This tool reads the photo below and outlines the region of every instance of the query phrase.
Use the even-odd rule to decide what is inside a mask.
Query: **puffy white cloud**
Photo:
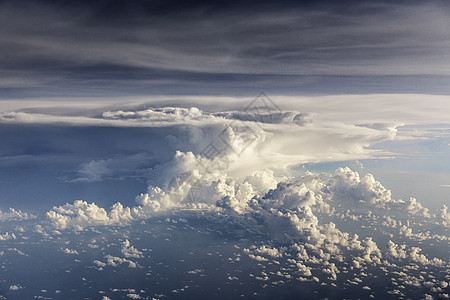
[[[400,199],[396,201],[393,201],[393,205],[391,205],[399,210],[400,210],[408,212],[409,214],[416,215],[421,215],[425,217],[430,217],[430,215],[427,208],[423,207],[421,203],[417,201],[417,199],[410,197],[409,200],[405,201]]]
[[[330,191],[333,192],[335,197],[342,201],[353,203],[354,205],[358,205],[358,203],[366,203],[370,206],[381,209],[394,210],[398,213],[403,212],[413,215],[420,215],[426,217],[430,217],[430,215],[427,208],[423,207],[416,199],[411,197],[407,201],[400,199],[396,200],[391,198],[391,191],[385,188],[380,182],[376,180],[372,174],[365,174],[361,179],[358,172],[352,171],[349,167],[339,168],[335,171],[332,183],[331,182]]]
[[[337,278],[337,274],[341,273],[334,263],[329,263],[326,268],[323,269],[322,272],[330,275],[330,279],[332,280],[336,280]]]
[[[360,178],[358,172],[354,172],[350,168],[346,167],[344,168],[338,168],[335,172],[331,189],[336,195],[344,200],[350,200],[356,202],[366,202],[371,205],[383,207],[392,200],[391,197],[391,192],[383,187],[380,182],[376,181],[372,174],[367,174]]]
[[[193,270],[186,272],[189,274],[196,274],[201,273],[205,271],[204,269],[197,269]]]
[[[205,114],[199,109],[195,107],[186,108],[180,107],[163,107],[159,108],[149,108],[144,110],[130,111],[125,111],[121,110],[115,111],[108,111],[103,113],[102,116],[104,119],[123,120],[135,120],[139,122],[154,122],[163,124],[165,123],[170,124],[176,122],[184,122],[187,120],[207,120],[212,117],[214,117],[214,115]]]
[[[268,261],[268,259],[264,257],[259,255],[249,254],[249,257],[255,260],[260,261]]]
[[[258,248],[255,251],[261,254],[267,255],[274,258],[278,258],[282,257],[282,253],[279,249],[266,246],[262,246]]]
[[[393,242],[390,239],[387,245],[387,252],[388,256],[390,256],[394,258],[405,258],[407,257],[407,253],[405,249],[406,249],[406,245],[397,245]]]
[[[107,264],[102,262],[98,260],[95,260],[92,262],[100,268],[102,268],[106,266]]]
[[[105,257],[107,261],[108,262],[104,263],[97,261],[93,262],[100,266],[100,267],[108,265],[109,266],[116,267],[121,264],[126,263],[128,263],[128,267],[132,268],[136,268],[138,265],[134,262],[130,260],[123,258],[117,257],[110,255],[106,255]]]
[[[360,239],[358,235],[340,230],[334,222],[320,222],[318,216],[326,211],[322,207],[335,206],[344,211],[341,215],[348,219],[351,214],[346,207],[352,208],[356,204],[367,209],[402,210],[413,215],[424,215],[422,206],[414,199],[407,202],[391,199],[391,193],[369,174],[360,177],[358,173],[346,168],[338,168],[334,174],[319,176],[309,173],[295,181],[282,176],[277,178],[272,171],[259,171],[244,177],[231,177],[225,173],[215,172],[210,173],[194,163],[200,161],[208,163],[212,162],[192,154],[179,152],[169,166],[174,170],[182,171],[176,183],[165,187],[150,186],[148,192],[137,197],[137,206],[125,207],[118,202],[108,211],[95,205],[81,201],[54,208],[46,214],[58,230],[72,228],[78,231],[88,226],[111,225],[126,225],[136,220],[150,217],[156,213],[181,209],[219,211],[228,218],[236,219],[250,230],[261,229],[268,235],[269,240],[290,241],[303,240],[305,245],[294,244],[292,248],[296,254],[294,264],[302,276],[311,276],[311,268],[308,263],[323,263],[329,266],[323,270],[335,281],[340,271],[335,266],[327,264],[330,259],[345,260],[343,254],[352,251],[351,264],[356,268],[363,268],[365,264],[381,264],[384,258],[394,261],[405,259],[412,262],[442,266],[446,263],[438,258],[429,259],[416,247],[408,248],[403,245],[398,246],[390,240],[385,257],[373,238],[367,237]],[[99,268],[127,263],[131,267],[137,267],[136,263],[126,258],[143,258],[143,253],[132,246],[128,240],[124,240],[121,251],[125,258],[106,256],[107,262],[95,261]],[[265,245],[246,250],[249,257],[260,262],[266,262],[284,257],[285,249]],[[388,215],[381,219],[385,222],[394,223],[408,236],[413,237],[411,229]],[[196,183],[201,183],[202,195],[194,199],[189,194]],[[362,214],[352,220],[362,222],[367,217],[376,221],[376,216],[369,212],[365,218]],[[333,216],[329,208],[326,214]]]
[[[37,233],[42,234],[44,236],[49,236],[49,234],[45,231],[43,226],[39,224],[38,224],[34,227],[33,231]]]
[[[446,227],[450,227],[450,213],[446,205],[443,205],[439,210],[438,218],[439,218],[442,225]]]
[[[71,228],[77,230],[82,230],[86,227],[105,225],[112,225],[121,226],[128,225],[131,221],[136,220],[157,209],[158,207],[151,206],[148,194],[139,197],[143,204],[143,206],[125,207],[119,202],[114,204],[109,212],[93,203],[88,203],[85,201],[77,200],[72,204],[68,203],[62,206],[55,207],[46,213],[46,215],[56,229],[67,229]]]
[[[84,201],[78,200],[71,204],[67,204],[62,206],[56,207],[46,213],[48,217],[56,228],[59,229],[73,228],[77,230],[82,230],[85,226],[100,225],[106,225],[110,224],[108,215],[105,209],[99,207],[94,203],[89,204]]]
[[[62,248],[62,252],[63,252],[67,254],[69,254],[78,255],[79,253],[78,251],[67,248],[63,249]]]
[[[316,199],[313,191],[309,190],[304,183],[287,182],[289,183],[282,183],[278,184],[277,188],[269,191],[264,198],[265,202],[269,205],[274,208],[281,209],[292,209],[299,208],[307,206],[311,206],[316,203]]]
[[[37,217],[32,214],[27,213],[23,212],[20,210],[16,210],[13,208],[9,208],[9,212],[2,212],[0,209],[0,221],[19,220],[24,220],[31,219]]]
[[[326,262],[332,257],[339,258],[347,250],[359,255],[353,257],[352,264],[359,269],[365,264],[380,264],[383,258],[383,254],[375,241],[370,237],[361,240],[358,235],[342,231],[333,222],[321,223],[316,213],[323,212],[322,207],[345,204],[350,208],[355,203],[367,208],[402,209],[413,215],[424,210],[414,199],[407,202],[393,200],[389,191],[385,188],[369,174],[361,179],[358,173],[346,168],[340,168],[331,176],[320,177],[309,173],[297,180],[291,180],[284,177],[276,177],[271,171],[259,171],[244,177],[230,177],[225,173],[210,173],[201,168],[188,170],[195,162],[203,159],[190,153],[185,154],[180,152],[176,154],[175,163],[171,162],[172,169],[184,171],[176,184],[166,186],[165,190],[159,187],[150,187],[147,193],[136,197],[138,206],[126,207],[117,202],[109,212],[95,205],[81,201],[54,208],[46,215],[57,229],[69,229],[81,230],[86,227],[104,225],[126,225],[136,220],[151,217],[154,213],[182,209],[218,210],[232,218],[244,217],[240,221],[250,228],[256,224],[262,225],[270,239],[284,241],[300,239],[304,240],[308,249],[316,254],[311,256],[303,245],[293,246],[297,253],[297,258],[302,260],[295,263],[302,276],[310,276],[310,269],[303,261]],[[404,245],[398,246],[392,242],[388,242],[386,257],[393,259],[406,259],[424,264],[443,265],[439,259],[430,260],[420,253],[418,248],[407,249]],[[95,262],[100,267],[107,265],[115,266],[122,263],[127,263],[133,268],[136,264],[126,258],[140,258],[144,255],[126,240],[122,245],[121,251],[125,258],[107,257],[107,262]],[[282,257],[285,250],[268,246],[262,246],[258,248],[248,250],[249,257],[261,262]],[[192,199],[190,192],[196,181],[201,183],[203,197]],[[339,272],[330,266],[326,271],[334,281]],[[399,228],[409,229],[407,236],[412,236],[411,229],[400,223]],[[381,220],[398,223],[388,216]],[[349,217],[349,210],[341,216]],[[416,207],[410,211],[404,207]],[[363,216],[353,219],[359,222]],[[374,218],[371,212],[367,216]]]
[[[429,259],[423,254],[419,253],[423,250],[418,247],[412,247],[408,248],[406,244],[400,245],[396,245],[393,241],[389,241],[387,245],[387,256],[392,258],[399,259],[407,259],[413,262],[419,263],[423,265],[429,265],[442,266],[446,263],[442,260],[437,258]]]
[[[127,239],[123,242],[121,251],[124,256],[128,258],[141,258],[143,257],[143,253],[135,248],[135,247],[131,245],[128,239]]]
[[[364,252],[363,257],[367,262],[371,262],[380,263],[381,261],[382,256],[381,251],[378,247],[376,243],[369,237],[364,240]]]
[[[9,290],[14,291],[15,291],[25,288],[23,287],[19,284],[14,284],[16,285],[10,285]]]
[[[9,234],[11,233],[7,232],[6,233],[2,235],[0,233],[0,241],[3,241],[11,239],[16,239],[16,235],[13,233]]]

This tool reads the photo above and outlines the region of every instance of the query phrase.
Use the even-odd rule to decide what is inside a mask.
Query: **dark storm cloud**
[[[450,14],[449,5],[444,2],[432,1],[424,4],[417,2],[391,4],[387,2],[341,2],[337,5],[327,1],[283,2],[262,1],[256,6],[246,1],[200,1],[188,2],[166,1],[74,1],[70,2],[50,1],[2,1],[0,5],[0,91],[3,98],[26,96],[75,95],[101,95],[209,93],[254,93],[270,84],[277,93],[295,92],[300,89],[307,92],[334,91],[333,82],[342,82],[352,92],[351,84],[361,92],[375,91],[415,92],[407,76],[420,77],[428,86],[415,87],[419,91],[449,93],[443,84],[450,74]],[[398,79],[393,81],[378,75],[389,75]]]

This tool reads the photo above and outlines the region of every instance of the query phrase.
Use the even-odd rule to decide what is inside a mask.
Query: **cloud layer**
[[[445,83],[449,74],[448,18],[450,13],[448,3],[440,1],[398,3],[357,1],[341,4],[326,1],[318,3],[262,3],[258,6],[235,2],[218,4],[200,3],[191,7],[174,3],[172,11],[158,1],[111,1],[99,1],[85,2],[81,5],[55,3],[50,1],[21,2],[3,1],[1,5],[1,70],[0,85],[6,96],[57,95],[90,95],[197,94],[248,94],[272,85],[270,92],[284,93],[301,92],[313,93],[370,91],[375,92],[429,92],[448,93]],[[387,75],[392,77],[381,78],[377,75]]]
[[[34,250],[25,246],[28,238],[44,247],[55,247],[56,254],[84,266],[83,270],[97,278],[113,274],[133,274],[141,279],[155,272],[160,279],[161,269],[187,270],[185,276],[207,276],[209,263],[197,264],[216,254],[225,266],[232,266],[224,278],[229,285],[252,281],[255,288],[296,286],[314,289],[325,286],[332,291],[344,290],[361,295],[431,295],[445,298],[447,294],[449,261],[445,246],[449,240],[449,215],[446,205],[436,211],[427,209],[415,198],[399,199],[372,174],[355,171],[347,167],[339,167],[333,172],[312,172],[300,167],[304,163],[338,161],[395,156],[393,152],[373,149],[378,143],[395,143],[400,131],[391,116],[381,116],[382,112],[363,112],[351,119],[345,114],[339,117],[327,111],[320,115],[313,111],[280,110],[266,95],[262,95],[244,109],[221,109],[162,105],[101,109],[64,114],[56,110],[42,115],[38,110],[1,113],[0,120],[8,128],[45,128],[54,134],[77,133],[83,135],[92,134],[100,142],[108,141],[111,136],[108,130],[118,134],[121,156],[109,157],[108,142],[99,146],[103,156],[92,157],[74,167],[70,184],[94,184],[109,180],[122,168],[140,168],[139,160],[151,160],[143,171],[148,177],[147,189],[135,190],[135,203],[117,202],[110,207],[97,202],[80,200],[59,203],[34,219],[22,212],[14,209],[0,215],[5,221],[4,231],[0,233],[0,256],[32,258],[37,256]],[[57,156],[65,152],[44,148],[31,152],[22,146],[30,157],[50,154]],[[430,132],[403,133],[402,140],[428,139]],[[387,273],[389,284],[381,290],[369,278],[384,278]],[[150,291],[122,289],[124,293],[141,297]],[[25,283],[11,281],[6,284],[26,286],[13,292],[25,294],[28,288]],[[185,293],[190,287],[186,285],[170,289],[172,294]],[[194,241],[204,243],[209,247],[198,246],[192,251],[183,251]],[[160,263],[151,248],[161,247],[164,259]],[[416,117],[419,123],[434,112],[422,111],[422,116]],[[172,261],[167,254],[175,250],[180,257]],[[415,118],[404,112],[402,119],[411,122]],[[138,135],[136,140],[126,139],[132,133]],[[431,134],[439,136],[444,133],[433,129]],[[412,102],[416,110],[421,107],[419,102]],[[344,108],[351,103],[343,101],[339,104]],[[119,292],[110,287],[107,294]],[[41,142],[39,135],[28,134]],[[89,148],[82,153],[97,153]],[[144,154],[136,155],[136,146]],[[84,143],[73,143],[78,148]],[[2,151],[13,151],[5,146]],[[135,141],[133,145],[124,142]]]

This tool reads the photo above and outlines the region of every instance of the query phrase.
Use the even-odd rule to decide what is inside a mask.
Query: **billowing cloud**
[[[129,224],[130,221],[135,219],[144,213],[141,206],[130,209],[129,207],[125,207],[125,209],[121,203],[116,203],[109,212],[93,203],[88,203],[81,200],[77,200],[72,204],[68,204],[54,208],[46,213],[47,217],[57,229],[62,229],[73,228],[77,230],[83,230],[84,227],[103,225],[120,225]]]
[[[168,107],[147,109],[143,111],[108,111],[97,117],[73,116],[59,116],[22,113],[5,113],[0,116],[0,120],[5,123],[63,123],[75,125],[88,125],[128,127],[148,127],[165,128],[172,131],[166,136],[167,143],[176,149],[181,147],[196,154],[209,150],[220,151],[230,163],[230,171],[240,172],[240,162],[245,160],[247,169],[258,170],[260,165],[284,165],[312,162],[359,159],[388,154],[378,151],[372,151],[368,147],[374,144],[394,139],[396,135],[396,125],[372,127],[340,123],[317,122],[311,117],[303,113],[292,111],[283,112],[272,107],[259,107],[257,102],[254,106],[243,111],[207,112],[194,107],[188,109]],[[113,159],[97,160],[84,163],[77,169],[80,176],[73,181],[96,181],[111,173],[115,163]],[[188,135],[184,137],[180,131],[181,126],[187,127]]]
[[[128,258],[141,258],[143,253],[130,244],[129,240],[128,239],[124,241],[122,245],[123,245],[121,251],[124,256]]]
[[[422,287],[431,276],[444,280],[443,270],[449,267],[448,257],[439,250],[448,240],[448,212],[445,206],[437,211],[428,210],[415,198],[399,199],[371,173],[357,172],[347,167],[339,167],[333,172],[313,172],[298,168],[304,163],[338,161],[353,159],[382,157],[397,154],[372,148],[376,144],[395,141],[398,133],[396,125],[390,122],[364,122],[360,119],[347,121],[334,119],[331,113],[320,116],[295,110],[281,111],[274,107],[256,105],[247,109],[211,110],[194,107],[178,108],[170,106],[109,110],[87,116],[79,124],[62,115],[67,127],[101,124],[108,128],[142,128],[161,131],[153,141],[167,153],[148,168],[148,190],[138,191],[135,203],[117,202],[110,207],[82,200],[55,206],[45,214],[47,220],[37,219],[33,230],[40,238],[49,240],[71,234],[82,236],[122,233],[116,243],[91,237],[83,242],[72,246],[69,242],[57,248],[58,253],[84,255],[83,247],[94,254],[90,268],[96,272],[120,269],[139,271],[146,268],[152,257],[143,246],[145,234],[171,243],[179,230],[195,230],[199,233],[229,235],[236,241],[234,253],[226,260],[235,263],[245,261],[261,267],[251,278],[262,284],[274,283],[283,284],[290,281],[335,286],[351,285],[363,292],[373,293],[374,287],[365,277],[381,274],[395,273],[398,284],[388,290],[393,294],[407,294],[404,286]],[[88,161],[77,168],[78,181],[101,181],[126,163],[154,157],[149,154],[132,159],[133,155]],[[11,243],[24,238],[19,229],[1,234],[4,243]],[[185,274],[203,276],[207,267],[190,265]],[[14,120],[3,114],[3,122],[13,125],[21,124],[26,119]],[[54,125],[63,119],[52,120],[53,116],[48,114],[45,123]],[[7,247],[7,254],[20,254],[15,246]],[[158,232],[152,232],[151,221],[162,226]],[[228,281],[233,283],[240,274],[227,274]],[[438,295],[444,293],[426,286],[426,291]],[[438,244],[437,251],[429,250],[428,242]],[[424,278],[415,271],[424,265]],[[181,288],[172,289],[177,293],[182,292]],[[151,134],[142,138],[153,139]]]
[[[35,218],[35,215],[28,213],[20,211],[22,210],[17,210],[13,208],[11,208],[10,207],[9,212],[2,212],[0,209],[0,221],[20,220],[25,220]]]

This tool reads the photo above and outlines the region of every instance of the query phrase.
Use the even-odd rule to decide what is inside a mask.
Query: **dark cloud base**
[[[70,75],[67,81],[50,83],[40,87],[18,88],[0,88],[0,99],[42,98],[46,97],[51,98],[81,97],[86,98],[111,97],[111,103],[116,98],[131,96],[172,95],[207,95],[252,96],[262,91],[272,95],[319,95],[342,94],[425,94],[446,95],[450,94],[450,88],[448,84],[450,80],[449,76],[351,76],[315,76],[263,75],[190,73],[170,71],[157,72],[153,73],[147,70],[137,70],[108,68],[101,75],[97,74],[98,70],[89,75],[83,72]]]
[[[48,1],[19,2],[0,1],[0,98],[101,96],[108,97],[145,95],[253,95],[262,90],[272,94],[328,94],[407,93],[449,94],[447,62],[449,58],[448,29],[450,8],[446,2],[436,0],[425,3],[414,1],[401,1],[394,4],[387,1],[347,1],[336,3],[332,1],[284,1],[280,2],[262,1],[255,5],[249,1],[187,1],[101,1],[64,2]]]

